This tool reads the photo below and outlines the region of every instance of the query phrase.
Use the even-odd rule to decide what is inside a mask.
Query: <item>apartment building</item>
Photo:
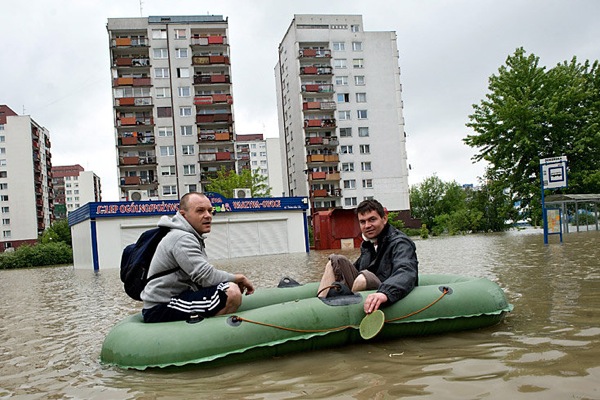
[[[16,248],[24,244],[35,244],[38,237],[53,221],[53,208],[50,139],[49,131],[37,123],[29,115],[19,115],[6,105],[0,105],[0,212],[1,220],[0,251],[4,251],[9,248]]]
[[[120,196],[123,200],[176,199],[188,192],[202,190],[205,183],[221,169],[236,170],[236,159],[234,141],[234,123],[229,44],[228,39],[228,20],[218,15],[199,16],[152,16],[145,18],[108,18],[107,28],[109,37],[113,93],[114,121],[118,163]]]
[[[54,218],[58,220],[66,218],[68,213],[89,202],[98,202],[102,201],[101,192],[101,179],[92,171],[85,171],[81,165],[75,164],[76,165],[54,166],[52,168],[54,203]]]
[[[396,32],[365,32],[361,15],[295,15],[279,46],[279,60],[275,68],[277,90],[279,127],[284,165],[285,190],[289,196],[308,196],[312,210],[335,208],[353,208],[364,199],[375,198],[392,211],[410,210],[406,145],[402,104],[399,59]]]
[[[264,138],[264,134],[246,134],[242,135],[238,134],[236,137],[236,151],[239,170],[248,169],[252,171],[257,171],[267,179],[267,183],[271,189],[271,195],[277,197],[284,196],[281,163],[281,155],[280,151],[279,138]]]

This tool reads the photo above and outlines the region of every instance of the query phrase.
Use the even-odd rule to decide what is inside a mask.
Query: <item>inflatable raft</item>
[[[283,355],[289,353],[344,345],[364,341],[358,329],[364,317],[363,302],[369,291],[323,299],[316,297],[318,282],[295,286],[260,289],[252,295],[244,298],[243,304],[236,314],[208,318],[195,323],[185,321],[149,324],[143,323],[141,314],[132,315],[115,325],[105,338],[100,355],[101,363],[142,370],[151,367],[162,367],[209,363],[217,364]],[[501,288],[491,280],[450,275],[419,275],[419,285],[408,296],[391,306],[382,309],[385,316],[383,327],[373,340],[425,335],[486,327],[499,323],[512,308]]]

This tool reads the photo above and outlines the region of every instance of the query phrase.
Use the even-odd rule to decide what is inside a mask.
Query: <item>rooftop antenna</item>
[[[142,13],[143,7],[143,1],[141,0],[139,0],[140,14],[141,18],[143,15],[143,11]]]

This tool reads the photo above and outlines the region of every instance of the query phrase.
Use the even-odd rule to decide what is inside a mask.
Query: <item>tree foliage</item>
[[[40,238],[40,242],[43,244],[63,242],[72,247],[72,240],[70,228],[67,219],[63,219],[56,221],[48,228],[43,232]]]
[[[258,169],[253,171],[245,169],[239,174],[237,174],[233,171],[228,171],[224,168],[221,168],[217,173],[216,178],[210,178],[209,182],[206,186],[206,191],[215,192],[220,194],[228,198],[233,198],[233,190],[237,188],[250,188],[253,197],[271,197],[271,189],[268,184],[268,178],[261,174]]]
[[[548,70],[539,64],[539,58],[533,54],[527,55],[523,48],[518,48],[489,80],[488,92],[482,102],[473,105],[474,111],[466,125],[476,132],[466,137],[464,143],[479,150],[472,160],[490,162],[485,179],[492,182],[496,191],[500,188],[508,190],[509,197],[518,202],[522,212],[530,212],[532,216],[541,215],[539,164],[541,158],[567,155],[568,162],[569,193],[600,193],[600,75],[598,61],[578,63],[575,57],[569,62],[563,62]]]

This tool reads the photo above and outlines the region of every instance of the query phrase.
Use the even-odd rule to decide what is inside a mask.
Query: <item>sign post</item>
[[[545,202],[545,189],[567,188],[567,156],[555,157],[540,159],[541,198],[543,219],[544,240],[544,244],[548,244],[548,234],[559,234],[561,244],[562,242],[562,215],[559,209],[546,209]],[[549,220],[552,229],[549,232]]]

